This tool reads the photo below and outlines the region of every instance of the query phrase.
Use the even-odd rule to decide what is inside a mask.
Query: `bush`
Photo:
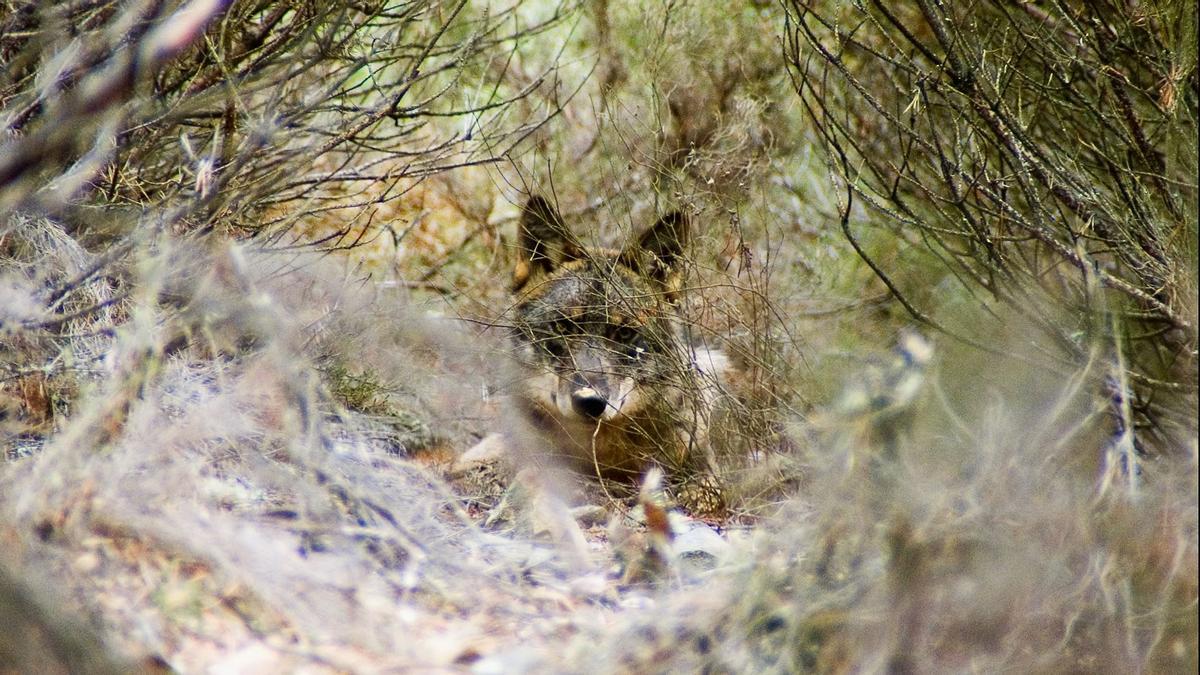
[[[1038,348],[1031,366],[1067,373],[1092,363],[1099,348],[1103,365],[1087,368],[1091,385],[1109,397],[1115,437],[1127,434],[1138,449],[1175,447],[1194,430],[1184,410],[1194,402],[1196,380],[1197,218],[1197,130],[1196,9],[1194,3],[1171,2],[1142,5],[1067,3],[1045,8],[1032,4],[985,3],[958,7],[921,2],[857,5],[790,2],[785,46],[797,91],[838,179],[844,235],[915,321],[1005,359],[988,336],[1012,316],[1021,316]],[[860,220],[885,231],[912,254],[903,262],[877,261],[862,243]],[[903,265],[921,265],[918,279],[906,279]],[[952,312],[938,311],[951,298],[962,298]]]

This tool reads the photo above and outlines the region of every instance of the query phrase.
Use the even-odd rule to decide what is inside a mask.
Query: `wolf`
[[[659,466],[675,479],[713,477],[713,456],[706,442],[708,411],[712,405],[714,378],[727,367],[721,354],[690,345],[683,339],[677,305],[684,290],[684,255],[690,234],[690,219],[678,211],[665,215],[620,250],[581,247],[559,213],[544,197],[534,195],[525,203],[519,222],[518,249],[520,254],[513,275],[512,336],[524,376],[515,396],[517,406],[544,446],[574,466],[603,478],[634,478],[651,466]]]

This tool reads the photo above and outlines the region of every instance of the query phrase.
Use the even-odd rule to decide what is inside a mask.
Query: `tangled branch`
[[[868,217],[931,256],[986,308],[997,301],[1036,325],[1051,360],[1071,367],[1086,362],[1091,341],[1099,340],[1124,350],[1145,420],[1155,418],[1154,390],[1194,390],[1196,378],[1197,100],[1194,4],[1172,2],[1153,9],[1106,3],[1051,3],[1050,7],[996,0],[959,7],[932,2],[831,4],[790,1],[784,48],[796,90],[843,186],[867,206]],[[856,242],[848,223],[843,228],[857,250],[915,318],[934,325],[930,312],[887,276],[887,270]]]

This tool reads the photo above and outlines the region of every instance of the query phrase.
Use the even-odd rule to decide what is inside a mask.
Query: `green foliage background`
[[[629,1],[75,2],[0,1],[0,616],[0,671],[200,670],[261,659],[266,669],[490,668],[504,672],[1195,671],[1197,580],[1197,10],[1194,2],[633,2]],[[718,426],[730,553],[698,580],[674,567],[651,589],[627,585],[606,570],[629,553],[615,524],[581,554],[575,520],[552,488],[522,508],[551,523],[549,543],[520,528],[496,530],[514,471],[464,481],[446,466],[491,431],[522,435],[500,401],[521,376],[506,366],[503,335],[519,205],[533,192],[549,196],[585,244],[615,246],[668,209],[684,209],[696,224],[682,313],[690,340],[723,349],[737,369]],[[606,501],[619,522],[632,502]]]

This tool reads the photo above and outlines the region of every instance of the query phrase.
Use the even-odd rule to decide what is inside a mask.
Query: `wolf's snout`
[[[572,407],[577,413],[589,419],[599,419],[604,413],[608,404],[607,399],[591,387],[584,387],[573,392],[571,396]]]

